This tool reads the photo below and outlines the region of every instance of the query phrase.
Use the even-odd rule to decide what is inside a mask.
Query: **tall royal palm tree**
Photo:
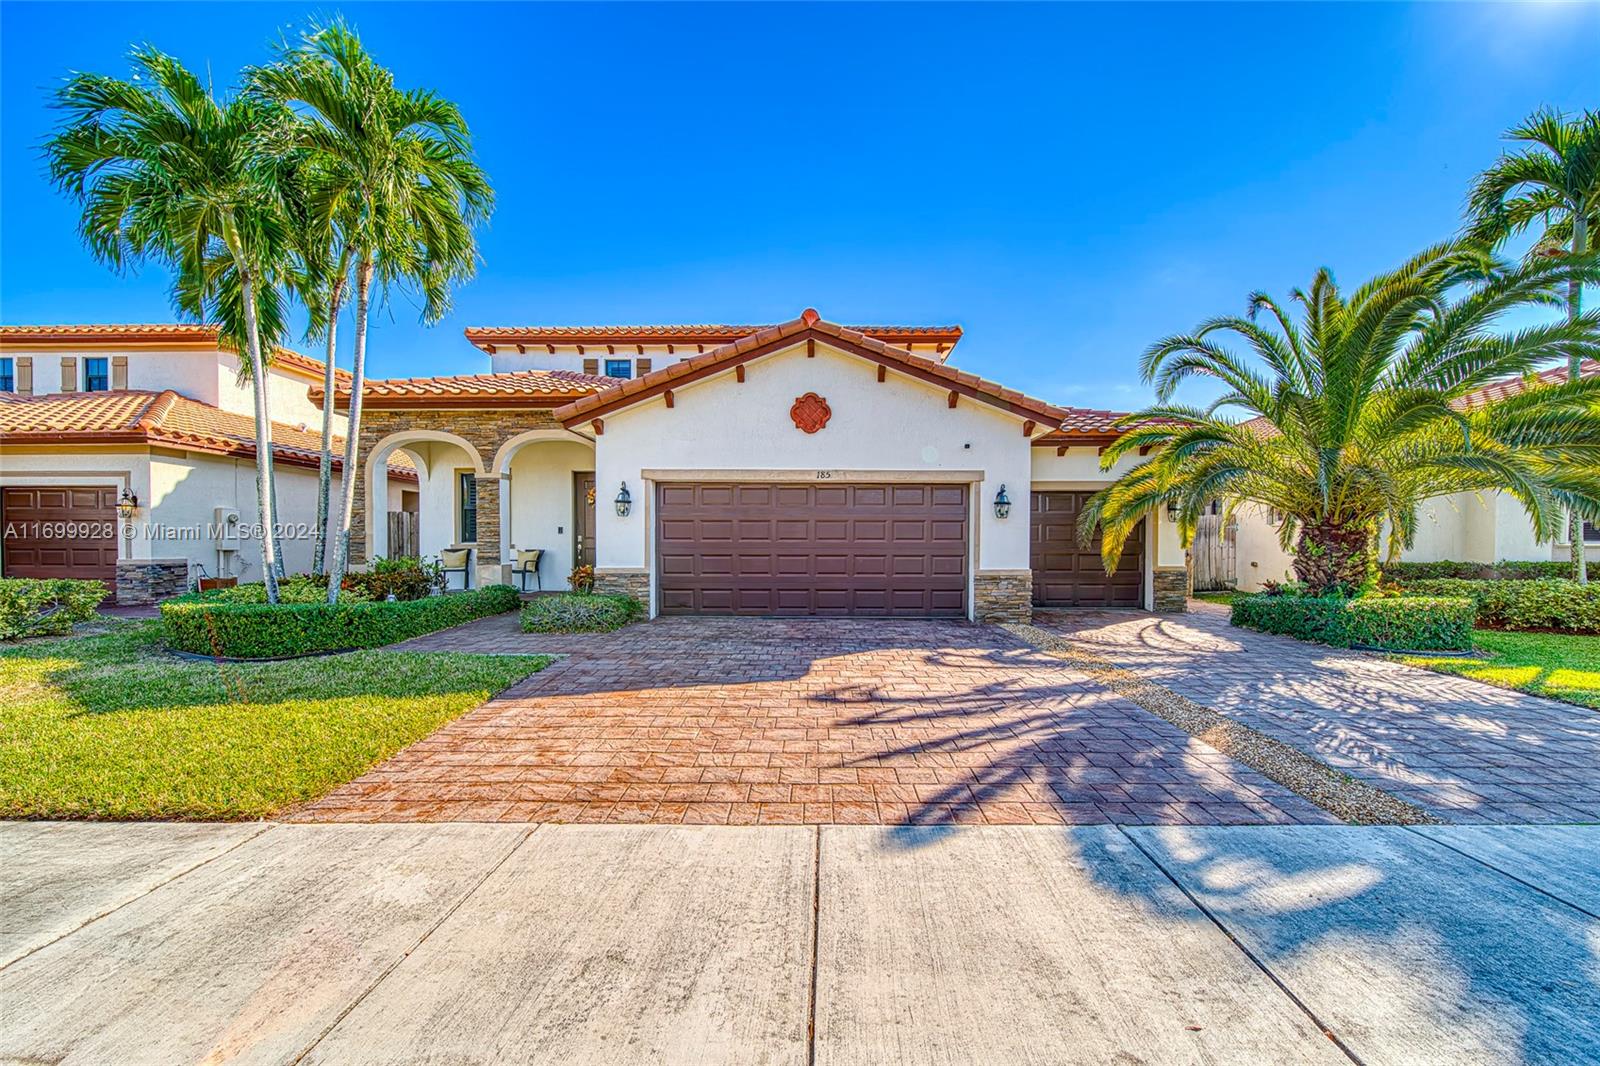
[[[1600,380],[1575,378],[1487,405],[1467,403],[1467,394],[1499,378],[1526,374],[1556,354],[1600,352],[1600,317],[1590,314],[1506,333],[1498,323],[1519,307],[1560,304],[1566,283],[1600,276],[1594,261],[1540,259],[1511,268],[1497,262],[1475,242],[1441,244],[1345,295],[1327,270],[1318,271],[1309,288],[1292,292],[1297,316],[1262,292],[1249,297],[1247,315],[1214,317],[1192,333],[1162,339],[1144,353],[1143,372],[1159,403],[1124,420],[1128,430],[1102,456],[1106,469],[1137,449],[1157,449],[1150,459],[1092,497],[1079,530],[1086,538],[1101,525],[1108,569],[1139,520],[1152,508],[1174,507],[1185,542],[1210,500],[1253,506],[1273,514],[1298,578],[1314,592],[1355,591],[1369,579],[1384,528],[1390,556],[1413,539],[1421,500],[1462,491],[1504,490],[1520,501],[1541,534],[1552,535],[1568,507],[1585,516],[1600,516]],[[1195,376],[1218,379],[1227,391],[1205,409],[1170,402],[1180,384]],[[1228,334],[1244,342],[1249,358],[1221,342]],[[1220,417],[1228,409],[1250,416],[1243,422]]]
[[[470,276],[476,265],[475,225],[488,217],[494,198],[487,179],[472,157],[469,131],[457,107],[429,92],[396,89],[392,75],[368,54],[353,31],[338,22],[312,32],[277,62],[251,73],[253,92],[291,107],[299,117],[295,149],[314,159],[310,202],[331,228],[340,247],[348,247],[354,272],[355,336],[352,389],[333,566],[329,581],[329,602],[335,602],[348,563],[355,480],[359,475],[359,436],[369,313],[375,285],[380,294],[396,286],[412,288],[422,296],[423,321],[436,321],[448,311],[452,285]]]
[[[1534,113],[1505,136],[1529,147],[1506,154],[1476,179],[1468,198],[1474,234],[1495,241],[1536,228],[1540,234],[1529,254],[1534,256],[1569,255],[1582,258],[1594,245],[1593,234],[1600,229],[1600,111],[1586,111],[1572,119],[1548,108]],[[1581,519],[1576,513],[1570,516],[1568,529],[1575,580],[1587,582]],[[1567,315],[1573,321],[1582,313],[1582,281],[1574,279],[1568,283]],[[1576,350],[1568,353],[1569,377],[1577,378],[1582,360]]]
[[[66,116],[45,147],[51,179],[83,205],[79,230],[91,252],[115,269],[144,260],[159,261],[174,271],[173,296],[180,310],[198,319],[220,321],[225,335],[242,342],[254,395],[258,510],[263,528],[262,567],[269,602],[277,602],[278,557],[271,457],[271,427],[261,319],[263,307],[277,307],[274,287],[288,242],[282,207],[263,143],[279,125],[282,114],[263,101],[243,96],[222,100],[175,59],[148,45],[133,50],[134,81],[87,73],[73,75],[55,94],[54,103]]]

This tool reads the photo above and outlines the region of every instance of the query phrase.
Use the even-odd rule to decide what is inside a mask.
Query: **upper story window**
[[[630,359],[607,359],[604,363],[604,376],[618,378],[628,378],[632,377],[631,363]]]
[[[15,392],[14,361],[12,357],[2,357],[0,361],[0,392]]]
[[[84,391],[88,392],[99,391],[106,391],[110,388],[109,373],[109,360],[105,357],[89,357],[84,359]]]

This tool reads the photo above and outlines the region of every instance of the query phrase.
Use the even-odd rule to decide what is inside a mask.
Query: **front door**
[[[595,524],[596,482],[594,472],[574,472],[574,566],[593,566],[595,561],[593,533]]]

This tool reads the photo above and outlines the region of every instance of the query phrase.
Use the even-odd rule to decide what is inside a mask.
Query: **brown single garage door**
[[[662,614],[842,615],[877,616],[965,616],[969,513],[965,485],[899,484],[671,483],[658,486],[657,529],[658,606]]]
[[[1077,534],[1078,517],[1092,492],[1049,491],[1032,493],[1030,565],[1033,572],[1033,605],[1045,607],[1143,607],[1144,527],[1142,520],[1125,544],[1115,572],[1107,576],[1100,555],[1101,542],[1098,532],[1090,548],[1080,545]]]
[[[5,577],[64,578],[99,578],[114,590],[117,554],[117,518],[115,508],[118,491],[115,487],[7,487],[0,491],[0,549]]]

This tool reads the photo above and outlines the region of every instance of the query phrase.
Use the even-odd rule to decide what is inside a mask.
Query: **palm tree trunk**
[[[1375,567],[1372,530],[1362,525],[1325,519],[1318,522],[1302,521],[1295,545],[1293,567],[1297,578],[1314,595],[1339,593],[1352,594],[1367,583]]]
[[[276,604],[279,600],[277,547],[273,533],[276,524],[275,499],[271,458],[271,428],[267,397],[268,387],[261,350],[254,286],[248,271],[241,270],[242,303],[246,319],[248,356],[251,366],[254,406],[256,450],[258,513],[263,530],[261,539],[263,579],[268,603]]]
[[[1583,520],[1575,510],[1570,514],[1568,532],[1574,580],[1581,584],[1586,584],[1588,580],[1583,532]],[[1573,214],[1572,253],[1574,258],[1584,255],[1588,249],[1587,234],[1587,218],[1588,204],[1579,202]],[[1582,284],[1574,278],[1568,282],[1568,311],[1569,321],[1576,321],[1581,315]],[[1575,348],[1569,357],[1569,380],[1575,382],[1580,378],[1582,358]]]
[[[316,524],[314,538],[312,568],[315,575],[323,575],[326,569],[327,528],[330,508],[333,422],[334,413],[336,332],[343,283],[342,279],[335,282],[331,291],[326,341],[323,410]]]
[[[357,277],[355,337],[350,407],[347,428],[345,453],[342,473],[338,531],[335,547],[335,561],[328,585],[328,603],[336,603],[340,586],[348,565],[350,536],[356,479],[360,474],[358,464],[361,409],[370,291],[374,265],[369,257],[364,257],[358,268]]]

